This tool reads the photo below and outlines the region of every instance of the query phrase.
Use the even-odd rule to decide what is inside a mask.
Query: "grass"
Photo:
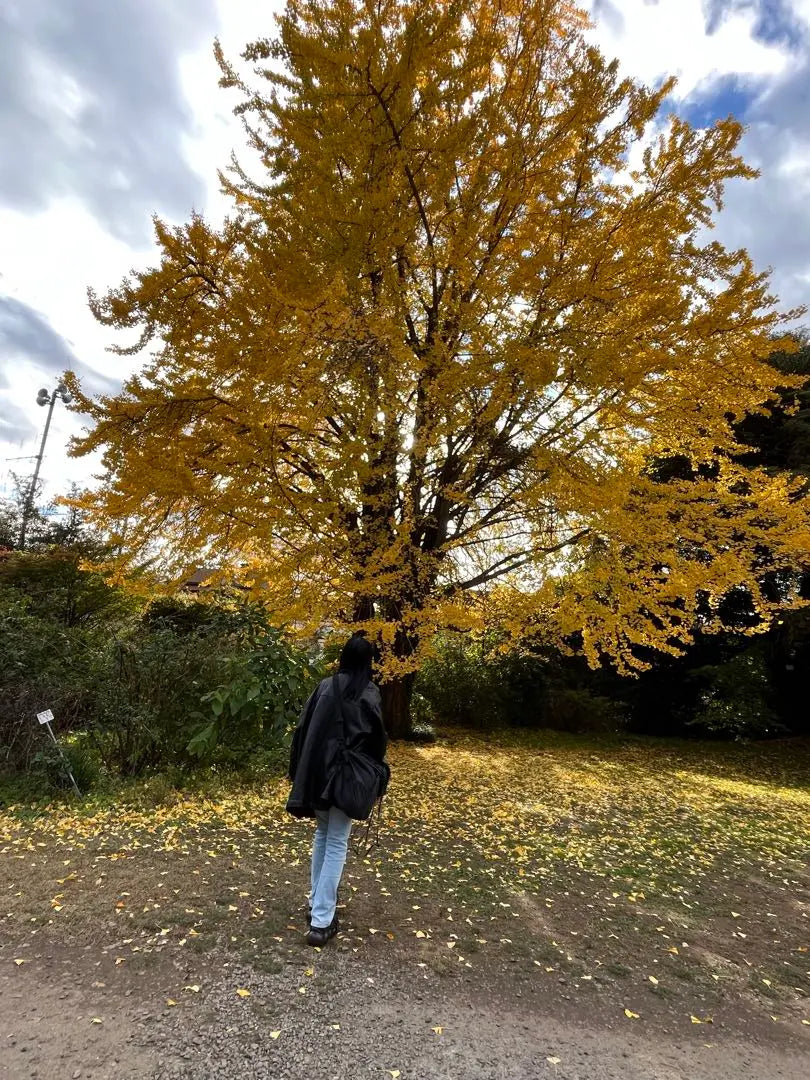
[[[347,867],[344,949],[389,950],[392,962],[423,964],[444,976],[482,977],[491,985],[508,968],[508,985],[573,983],[583,995],[599,984],[601,1009],[627,1003],[634,1012],[673,1009],[681,1015],[744,1005],[770,1022],[774,1007],[794,1026],[810,1018],[810,896],[810,744],[798,742],[749,745],[574,737],[542,732],[509,732],[481,736],[455,731],[433,745],[391,747],[393,778],[380,847],[364,858],[352,854]],[[264,780],[208,779],[183,792],[157,782],[125,785],[82,801],[20,802],[0,810],[0,935],[10,942],[35,932],[149,954],[186,948],[202,952],[217,944],[245,953],[272,971],[299,940],[312,829],[283,812],[288,784],[269,774]]]

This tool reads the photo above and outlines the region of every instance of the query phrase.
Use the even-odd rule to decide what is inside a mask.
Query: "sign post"
[[[81,798],[81,793],[70,768],[69,763],[64,754],[58,742],[51,726],[54,716],[52,711],[49,709],[44,711],[37,713],[37,718],[40,724],[46,727],[51,739],[56,747],[63,764],[66,773],[76,794]]]

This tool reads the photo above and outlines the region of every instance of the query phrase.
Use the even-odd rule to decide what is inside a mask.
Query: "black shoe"
[[[333,937],[339,932],[339,922],[336,916],[328,928],[320,928],[311,926],[307,936],[307,943],[312,946],[317,947],[323,947]]]

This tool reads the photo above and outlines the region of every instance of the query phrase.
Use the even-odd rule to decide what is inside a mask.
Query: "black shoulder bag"
[[[390,772],[387,764],[358,749],[348,747],[345,740],[344,717],[344,705],[337,672],[332,678],[332,685],[338,740],[338,746],[333,766],[329,773],[321,798],[342,810],[349,817],[356,820],[368,820],[376,803],[385,793]]]

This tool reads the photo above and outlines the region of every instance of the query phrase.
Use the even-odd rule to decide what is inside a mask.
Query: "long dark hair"
[[[374,658],[374,648],[371,642],[361,633],[355,633],[346,643],[341,651],[339,663],[339,672],[350,675],[345,697],[355,700],[360,698],[372,678],[372,665]]]

